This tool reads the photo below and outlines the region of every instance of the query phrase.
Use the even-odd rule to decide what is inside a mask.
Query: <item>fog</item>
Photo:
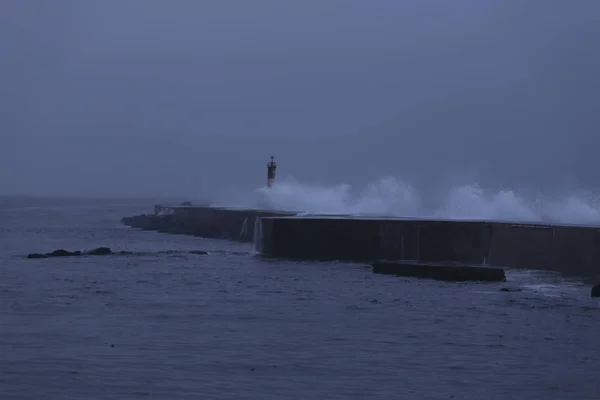
[[[600,142],[600,2],[594,0],[573,2],[456,0],[300,1],[245,1],[71,0],[42,1],[4,0],[0,5],[0,138],[0,191],[4,194],[103,196],[173,196],[239,203],[251,198],[266,181],[266,163],[272,154],[278,161],[277,179],[285,193],[270,195],[298,199],[302,184],[332,191],[346,183],[353,191],[391,185],[421,204],[445,194],[448,203],[457,190],[489,191],[490,195],[570,197],[597,189],[599,180],[597,154]]]

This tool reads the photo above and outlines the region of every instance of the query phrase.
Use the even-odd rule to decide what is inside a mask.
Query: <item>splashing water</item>
[[[363,214],[394,215],[413,214],[419,212],[419,199],[410,186],[391,178],[384,178],[365,187],[360,194],[356,196],[352,194],[352,187],[346,184],[342,184],[331,187],[301,184],[292,180],[288,180],[277,184],[271,188],[264,187],[257,189],[261,204],[266,205],[273,209],[299,211],[307,213],[334,214]]]
[[[262,242],[263,244],[262,237],[262,224],[258,222],[258,217],[254,222],[254,233],[253,237],[254,245],[254,250],[256,254],[261,254],[262,252]]]
[[[524,200],[519,198],[511,191],[503,190],[491,195],[486,195],[482,189],[477,186],[471,185],[464,185],[451,190],[442,208],[434,212],[434,216],[441,218],[466,219],[503,219],[515,221],[538,221],[542,219],[530,208],[526,205]]]
[[[437,205],[427,207],[423,197],[411,185],[391,177],[386,177],[369,184],[357,194],[350,185],[342,184],[330,187],[300,183],[291,178],[277,182],[272,188],[263,187],[256,189],[254,199],[247,206],[314,214],[379,215],[409,217],[428,217],[452,219],[476,219],[585,224],[600,224],[600,209],[596,207],[592,200],[571,195],[558,200],[541,198],[529,199],[518,195],[512,190],[489,192],[476,185],[470,184],[456,186],[436,200]]]

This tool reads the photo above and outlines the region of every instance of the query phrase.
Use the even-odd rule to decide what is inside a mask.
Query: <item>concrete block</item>
[[[395,275],[400,276],[433,279],[447,281],[471,281],[494,282],[502,282],[506,280],[504,270],[500,268],[453,263],[408,261],[409,260],[397,261],[380,260],[373,263],[372,266],[374,273]]]

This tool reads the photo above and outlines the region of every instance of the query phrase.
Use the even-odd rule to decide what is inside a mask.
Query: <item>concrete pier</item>
[[[157,231],[166,233],[192,235],[209,238],[214,238],[250,242],[254,241],[255,223],[258,218],[264,217],[285,216],[293,215],[296,213],[265,210],[202,206],[182,205],[178,206],[156,205],[154,214],[144,214],[131,217],[125,217],[121,220],[125,225],[139,229]]]
[[[536,269],[556,271],[566,275],[591,276],[600,273],[600,227],[589,226],[524,224],[496,221],[475,221],[348,217],[307,216],[261,217],[255,247],[262,255],[292,259],[325,261],[330,260],[370,262],[381,259],[394,260],[411,260],[425,262],[454,262],[475,265],[491,265],[501,267]]]
[[[187,205],[169,206],[155,206],[154,213],[123,218],[123,224],[137,228],[176,234],[183,234],[255,243],[255,248],[261,255],[300,260],[373,262],[380,259],[426,262],[452,262],[470,265],[488,265],[500,267],[549,270],[568,275],[587,277],[600,275],[600,226],[545,224],[530,224],[499,221],[443,220],[430,219],[318,215],[304,216],[294,212]]]

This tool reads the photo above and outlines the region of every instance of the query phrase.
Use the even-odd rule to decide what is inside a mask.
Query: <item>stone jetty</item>
[[[175,234],[191,235],[200,237],[232,240],[244,242],[250,242],[254,241],[255,223],[259,218],[268,217],[295,215],[297,213],[291,212],[237,208],[201,206],[194,206],[189,203],[177,206],[156,205],[153,213],[122,218],[122,223],[128,226],[144,230]]]
[[[473,265],[488,265],[511,268],[549,270],[572,276],[590,277],[600,273],[600,227],[583,225],[533,224],[499,221],[443,220],[437,219],[340,216],[285,216],[260,218],[255,248],[263,255],[296,260],[330,260],[372,262],[376,260],[404,260],[424,262],[452,262]]]
[[[372,263],[378,260],[407,261],[418,263],[455,263],[464,265],[549,270],[572,276],[590,277],[600,274],[600,227],[583,225],[539,224],[501,221],[449,220],[438,219],[313,215],[301,215],[296,212],[188,205],[174,206],[155,206],[154,213],[123,218],[123,223],[139,229],[249,242],[254,242],[256,251],[261,255],[287,259],[327,261],[337,260]]]

